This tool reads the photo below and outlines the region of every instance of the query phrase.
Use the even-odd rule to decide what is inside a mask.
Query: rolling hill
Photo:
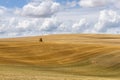
[[[11,80],[15,79],[20,80],[71,80],[119,80],[120,78],[120,35],[115,35],[95,34],[60,34],[62,35],[57,34],[59,35],[54,35],[38,36],[30,37],[12,38],[0,39],[0,78],[2,78],[5,80]],[[40,37],[41,39],[42,37],[43,41],[44,42],[39,42]]]

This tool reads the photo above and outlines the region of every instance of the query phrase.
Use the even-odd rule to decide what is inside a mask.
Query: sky
[[[28,3],[28,0],[0,0],[0,5],[8,8],[12,8],[17,7],[21,8],[22,7]]]
[[[98,34],[120,34],[120,0],[0,0],[0,38],[11,37],[31,36],[38,35],[57,34],[66,34],[77,33],[82,34],[80,33]]]

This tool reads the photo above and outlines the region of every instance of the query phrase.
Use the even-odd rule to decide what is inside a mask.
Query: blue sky
[[[18,7],[21,8],[22,7],[31,1],[32,0],[0,0],[0,6],[2,6],[10,8]],[[64,4],[68,1],[71,2],[72,0],[56,0],[54,1],[58,2],[62,4]],[[75,0],[74,1],[78,1],[80,0]]]
[[[18,7],[22,7],[29,2],[26,0],[0,0],[0,6],[4,6],[10,8]]]
[[[120,34],[120,0],[0,0],[0,37],[7,37],[26,36],[37,35],[52,34],[71,33],[95,33],[109,34]]]
[[[0,6],[4,6],[10,8],[18,7],[22,7],[28,3],[29,2],[31,1],[29,0],[0,0]],[[67,1],[65,0],[56,0],[57,2],[64,3]],[[70,1],[72,0],[68,0]]]

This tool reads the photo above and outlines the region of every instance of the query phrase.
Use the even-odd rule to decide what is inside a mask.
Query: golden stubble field
[[[62,34],[60,35],[52,35],[40,36],[30,37],[14,38],[0,39],[0,80],[120,80],[120,35],[115,35],[95,34]],[[39,42],[39,38],[43,38],[43,42]]]

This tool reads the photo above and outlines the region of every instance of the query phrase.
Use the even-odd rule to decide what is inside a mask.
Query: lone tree
[[[43,42],[43,39],[41,38],[40,37],[39,42]]]

